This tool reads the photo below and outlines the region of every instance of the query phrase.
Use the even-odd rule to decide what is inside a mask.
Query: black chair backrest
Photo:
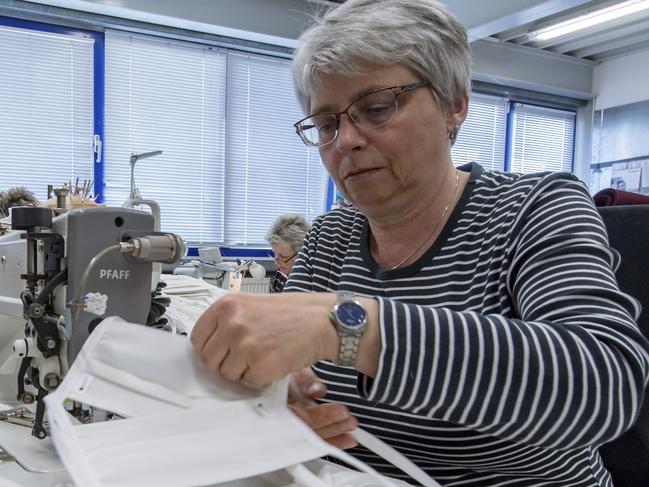
[[[622,259],[616,275],[620,288],[640,301],[643,308],[638,324],[644,336],[649,339],[649,205],[630,205],[628,206],[610,206],[597,208],[605,224],[611,246],[619,252]],[[605,466],[611,473],[615,487],[649,487],[649,392],[645,390],[645,395],[637,422],[625,434],[613,441],[602,446],[600,450]]]

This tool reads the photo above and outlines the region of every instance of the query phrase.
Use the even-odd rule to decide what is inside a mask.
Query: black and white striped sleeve
[[[533,188],[518,213],[508,248],[507,293],[500,298],[510,300],[515,311],[511,316],[482,314],[411,304],[379,297],[382,345],[377,376],[372,380],[362,376],[358,387],[366,399],[453,423],[512,441],[555,449],[569,449],[606,442],[622,433],[636,417],[649,371],[649,346],[634,323],[640,311],[637,302],[619,291],[613,272],[617,255],[608,246],[605,230],[585,188],[578,181],[561,176],[548,176]]]

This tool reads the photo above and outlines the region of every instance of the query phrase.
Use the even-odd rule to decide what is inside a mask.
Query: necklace
[[[445,216],[451,204],[454,200],[457,194],[459,183],[459,174],[457,170],[455,170],[455,185],[454,190],[445,207],[443,210],[437,223],[433,229],[423,242],[397,264],[394,266],[389,268],[389,270],[394,270],[398,268],[407,261],[421,249],[430,239],[434,235]],[[377,250],[377,257],[378,255],[378,248]]]

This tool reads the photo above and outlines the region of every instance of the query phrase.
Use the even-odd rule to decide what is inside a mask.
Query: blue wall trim
[[[509,100],[508,105],[508,111],[506,121],[505,145],[505,149],[504,172],[511,172],[512,163],[512,159],[513,127],[514,123],[515,109],[515,103]]]
[[[103,34],[95,38],[94,51],[94,135],[98,136],[102,143],[99,155],[95,157],[93,166],[94,168],[94,194],[97,196],[96,201],[100,203],[104,203],[105,192],[104,167],[104,119],[105,97],[105,62],[104,37]]]
[[[328,178],[327,188],[326,201],[326,212],[330,211],[332,206],[334,202],[335,194],[335,188],[333,180],[329,175]]]
[[[272,250],[268,249],[252,248],[219,247],[222,257],[229,257],[268,258],[272,258]],[[198,256],[198,247],[189,247],[187,255],[191,257]]]
[[[67,35],[73,36],[92,37],[99,35],[103,37],[102,33],[79,29],[75,29],[67,27],[44,23],[39,22],[0,16],[0,25],[4,25],[23,29],[27,29]]]

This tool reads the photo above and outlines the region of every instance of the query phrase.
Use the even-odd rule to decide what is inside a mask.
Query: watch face
[[[367,314],[364,308],[358,304],[352,301],[344,301],[337,306],[336,315],[340,323],[349,328],[358,328],[365,324],[367,316]]]

